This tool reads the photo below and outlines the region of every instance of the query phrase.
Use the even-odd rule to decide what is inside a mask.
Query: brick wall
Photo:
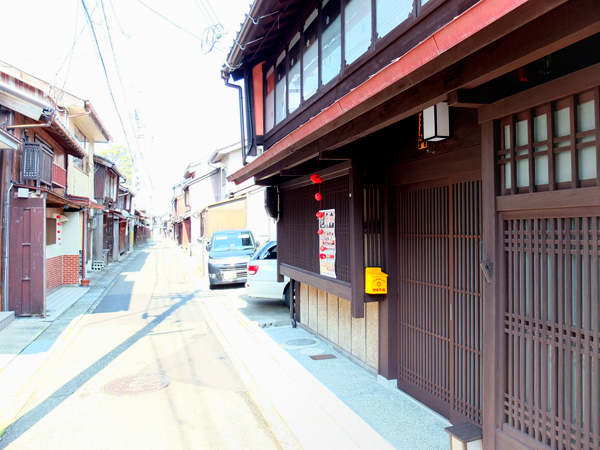
[[[62,255],[56,257],[50,258],[46,260],[46,289],[47,293],[60,286],[70,284],[79,284],[79,264],[78,255]]]

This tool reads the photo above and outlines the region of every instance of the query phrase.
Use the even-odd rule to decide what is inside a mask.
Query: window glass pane
[[[571,181],[571,158],[570,151],[564,151],[566,152],[557,153],[555,158],[556,170],[556,182],[566,182]],[[565,136],[570,134],[570,108],[563,108],[563,109],[555,111],[554,117],[555,125],[555,136],[560,137]],[[566,140],[558,143],[556,146],[558,148],[570,146],[570,140]]]
[[[290,114],[297,109],[300,104],[300,90],[301,86],[300,71],[300,32],[291,41],[289,53],[289,73],[288,77],[289,83],[289,112]]]
[[[316,93],[318,86],[318,47],[317,43],[318,37],[318,23],[315,19],[317,15],[316,9],[308,20],[304,30],[303,43],[303,98],[306,100]]]
[[[595,179],[597,175],[596,162],[597,157],[596,144],[578,149],[578,171],[580,180]],[[595,129],[595,115],[594,100],[591,100],[577,105],[577,132],[589,131]],[[595,141],[596,135],[591,135],[576,139],[578,144]]]
[[[371,0],[347,0],[345,7],[345,62],[349,65],[367,51],[371,43]]]
[[[275,90],[274,81],[274,67],[271,67],[267,73],[266,84],[266,98],[265,102],[266,122],[266,132],[270,131],[274,125],[274,88]]]
[[[509,162],[504,164],[505,170],[505,189],[511,189],[511,163]],[[506,125],[504,128],[504,150],[510,149],[510,144],[511,140],[510,135],[510,126]],[[503,156],[506,159],[510,158],[510,153]]]
[[[276,105],[275,110],[276,124],[278,124],[285,118],[287,113],[286,92],[286,75],[285,52],[283,52],[278,59],[276,69],[276,82],[275,97]]]
[[[529,185],[529,161],[526,159],[521,159],[516,161],[517,179],[517,187],[524,187]],[[516,123],[515,126],[515,133],[516,145],[517,147],[529,144],[528,143],[528,122],[524,120]],[[525,156],[528,154],[528,150],[516,151],[516,156]]]
[[[549,183],[548,160],[548,155],[536,156],[535,153],[539,152],[548,151],[548,145],[543,145],[534,148],[535,174],[535,185],[544,185]],[[533,132],[534,142],[546,141],[547,137],[547,118],[546,114],[535,116],[533,122],[534,128]]]
[[[429,0],[421,0],[421,4],[422,6],[426,4],[426,2],[427,4]]]
[[[376,29],[378,37],[380,38],[384,36],[397,26],[413,15],[413,0],[376,0]]]
[[[322,84],[325,85],[341,72],[341,27],[340,4],[340,0],[323,1],[321,18],[322,22],[322,39],[321,43],[322,63],[321,69],[322,75]]]

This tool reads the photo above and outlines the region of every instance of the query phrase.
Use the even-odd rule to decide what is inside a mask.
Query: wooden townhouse
[[[46,315],[45,304],[46,293],[64,284],[77,284],[85,278],[86,264],[90,262],[91,235],[88,225],[88,218],[99,205],[92,201],[93,177],[90,165],[96,143],[110,141],[110,136],[90,102],[55,89],[49,84],[4,63],[0,69],[0,124],[3,136],[16,140],[17,146],[2,152],[2,224],[3,228],[2,307],[3,311],[14,311],[17,316]]]
[[[269,186],[269,209],[277,222],[279,274],[295,280],[295,317],[299,323],[343,350],[455,424],[470,423],[481,427],[485,450],[600,449],[600,163],[597,140],[600,135],[600,2],[593,0],[351,0],[282,1],[255,0],[221,71],[225,82],[243,80],[249,148],[242,150],[250,162],[227,178],[239,184],[252,177],[257,185]],[[386,293],[373,294],[365,268],[379,268],[388,275]],[[329,213],[329,241],[321,246],[318,231],[327,228],[315,215]]]
[[[102,205],[103,210],[94,215],[94,245],[92,253],[94,270],[100,270],[113,261],[118,261],[121,255],[127,250],[125,234],[126,230],[126,220],[122,212],[124,197],[119,196],[121,179],[126,179],[115,163],[100,155],[94,155],[94,197],[97,203]]]

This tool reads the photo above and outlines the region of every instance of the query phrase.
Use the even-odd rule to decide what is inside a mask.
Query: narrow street
[[[93,312],[83,319],[44,368],[47,372],[17,420],[10,426],[0,442],[0,448],[17,449],[195,449],[266,449],[281,448],[273,430],[278,428],[265,420],[245,379],[245,375],[211,329],[202,301],[207,299],[232,295],[228,289],[197,291],[174,248],[166,242],[160,242],[134,254],[131,262]],[[127,385],[116,385],[117,393],[126,394],[134,391],[154,388],[170,382],[166,388],[134,395],[111,395],[104,390],[108,383],[121,378],[141,375]],[[152,374],[165,376],[148,378]]]

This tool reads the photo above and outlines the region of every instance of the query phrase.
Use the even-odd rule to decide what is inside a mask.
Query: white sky
[[[148,208],[153,214],[170,210],[171,186],[181,178],[188,163],[240,140],[237,90],[225,87],[219,72],[242,21],[251,8],[248,0],[84,0],[91,16],[112,90],[123,121],[141,179],[148,175],[138,192],[137,205]],[[2,3],[4,44],[0,48],[0,60],[91,102],[113,138],[113,144],[128,146],[109,92],[106,79],[81,0],[19,0]],[[200,40],[181,30],[145,7],[140,1],[189,32],[201,38],[209,24],[205,7],[218,18],[226,33],[216,44],[212,52],[203,55]],[[144,137],[136,138],[138,123]],[[110,32],[114,56],[108,37],[106,23]],[[150,198],[146,191],[145,186],[153,192]],[[137,123],[134,118],[136,110],[139,118]],[[105,21],[102,4],[106,13]]]

